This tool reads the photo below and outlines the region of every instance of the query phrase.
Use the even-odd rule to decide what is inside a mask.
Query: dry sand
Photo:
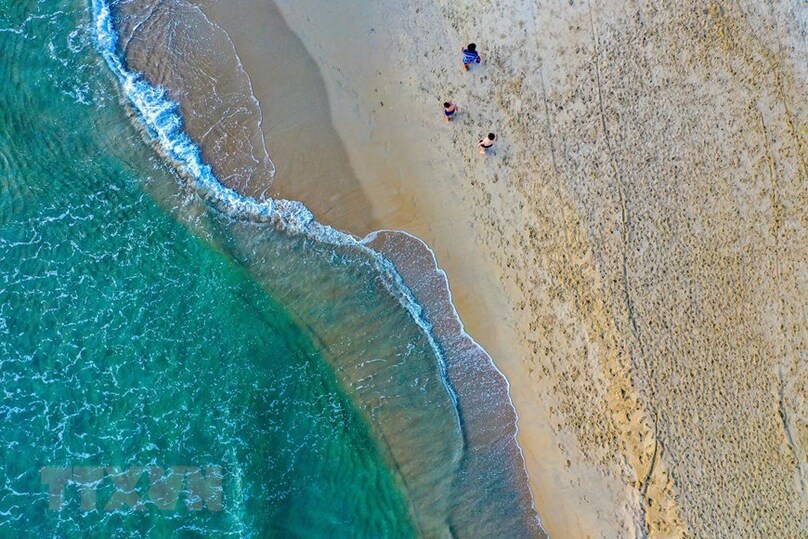
[[[795,537],[808,534],[808,312],[808,200],[806,168],[806,10],[795,2],[632,2],[415,0],[411,2],[279,0],[278,8],[298,38],[276,39],[301,58],[299,66],[279,65],[272,47],[278,32],[288,32],[268,0],[216,2],[208,8],[233,39],[264,110],[267,143],[278,170],[276,187],[280,195],[304,201],[321,221],[362,236],[377,228],[404,229],[427,241],[448,274],[457,308],[470,334],[487,349],[509,379],[537,508],[552,537],[684,536]],[[468,40],[477,42],[485,63],[468,73],[461,71],[459,50]],[[456,122],[443,122],[440,103],[450,97],[465,109]],[[490,130],[500,135],[494,153],[479,156],[475,142]]]

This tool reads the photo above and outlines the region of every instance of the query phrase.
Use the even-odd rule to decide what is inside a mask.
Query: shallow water
[[[185,534],[356,536],[467,535],[531,535],[537,524],[516,484],[525,483],[520,459],[514,457],[512,409],[500,419],[499,401],[491,403],[491,419],[484,445],[461,418],[463,396],[457,394],[446,368],[461,360],[435,334],[415,298],[389,261],[349,236],[316,224],[301,205],[271,201],[263,205],[223,188],[184,132],[181,118],[166,98],[116,58],[117,44],[104,25],[105,2],[24,2],[0,0],[0,75],[9,82],[0,91],[0,349],[3,425],[0,429],[0,533],[162,535]],[[67,484],[61,509],[52,507],[41,469],[111,465],[125,471],[141,467],[221,466],[220,509],[189,510],[184,502],[192,497],[185,488],[173,512],[158,508],[146,473],[138,479],[136,503],[109,510],[124,490],[109,469],[97,484],[87,479],[84,468],[71,469],[75,480],[98,491],[91,508],[78,485]],[[251,143],[249,131],[234,147],[249,149],[248,158],[220,165],[254,187],[271,176],[271,163]],[[483,471],[470,455],[488,452],[488,444],[507,445],[501,465],[489,458]],[[475,506],[493,508],[480,514],[470,510]]]
[[[341,389],[315,343],[239,264],[175,220],[145,193],[177,182],[128,122],[109,76],[100,76],[103,65],[86,33],[89,16],[85,5],[64,3],[60,15],[4,6],[2,27],[22,30],[0,34],[3,56],[17,59],[13,65],[3,62],[3,77],[17,83],[4,86],[0,108],[2,181],[0,244],[0,345],[2,397],[0,523],[1,534],[74,535],[104,531],[161,535],[192,529],[207,533],[303,532],[323,536],[345,529],[410,536],[406,502],[359,413]],[[223,511],[156,511],[80,511],[78,489],[68,486],[62,511],[48,511],[48,489],[39,482],[41,467],[112,465],[124,467],[153,465],[166,466],[223,466]],[[102,509],[112,494],[108,483],[98,493],[98,507]],[[74,99],[80,91],[87,105]],[[168,188],[161,195],[179,196]]]

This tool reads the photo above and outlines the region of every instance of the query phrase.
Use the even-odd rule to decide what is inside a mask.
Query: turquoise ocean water
[[[516,485],[524,481],[510,462],[473,460],[490,449],[472,445],[464,426],[462,401],[446,372],[447,351],[431,332],[417,302],[387,261],[343,234],[314,223],[301,206],[255,202],[220,187],[183,131],[180,117],[162,93],[131,72],[117,56],[114,29],[105,2],[0,0],[0,313],[0,536],[244,536],[369,537],[534,535],[539,521]],[[223,473],[213,488],[222,506],[191,510],[187,475],[174,508],[160,508],[152,495],[149,470],[172,467],[218,467]],[[42,470],[70,470],[61,505],[53,506]],[[116,473],[144,469],[131,488],[115,483]],[[91,481],[74,470],[115,466]],[[492,435],[497,446],[513,446],[513,432]],[[139,503],[110,506],[126,492]],[[81,496],[91,490],[96,494],[91,504]]]

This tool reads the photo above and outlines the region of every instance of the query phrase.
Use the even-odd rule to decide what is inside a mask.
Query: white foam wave
[[[456,422],[460,423],[457,407],[457,397],[448,380],[444,355],[420,306],[392,263],[379,253],[366,246],[356,237],[316,221],[312,213],[301,202],[279,199],[255,200],[223,185],[215,176],[211,166],[203,161],[200,148],[183,129],[183,122],[178,104],[171,100],[165,89],[153,86],[138,73],[129,71],[117,51],[118,35],[114,28],[110,7],[106,0],[92,0],[93,27],[97,46],[105,61],[120,83],[123,93],[151,137],[183,173],[193,178],[198,193],[217,210],[233,218],[268,223],[281,230],[335,246],[350,246],[366,254],[381,277],[386,288],[400,303],[423,331],[436,356],[442,375],[442,381],[455,406]]]

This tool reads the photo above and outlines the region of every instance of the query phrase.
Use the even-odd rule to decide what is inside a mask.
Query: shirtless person
[[[444,114],[447,121],[452,121],[455,114],[459,112],[459,107],[453,101],[449,100],[449,101],[444,102]]]
[[[494,133],[489,133],[486,138],[480,140],[479,145],[481,155],[485,155],[487,150],[494,146],[494,141],[496,137]]]

